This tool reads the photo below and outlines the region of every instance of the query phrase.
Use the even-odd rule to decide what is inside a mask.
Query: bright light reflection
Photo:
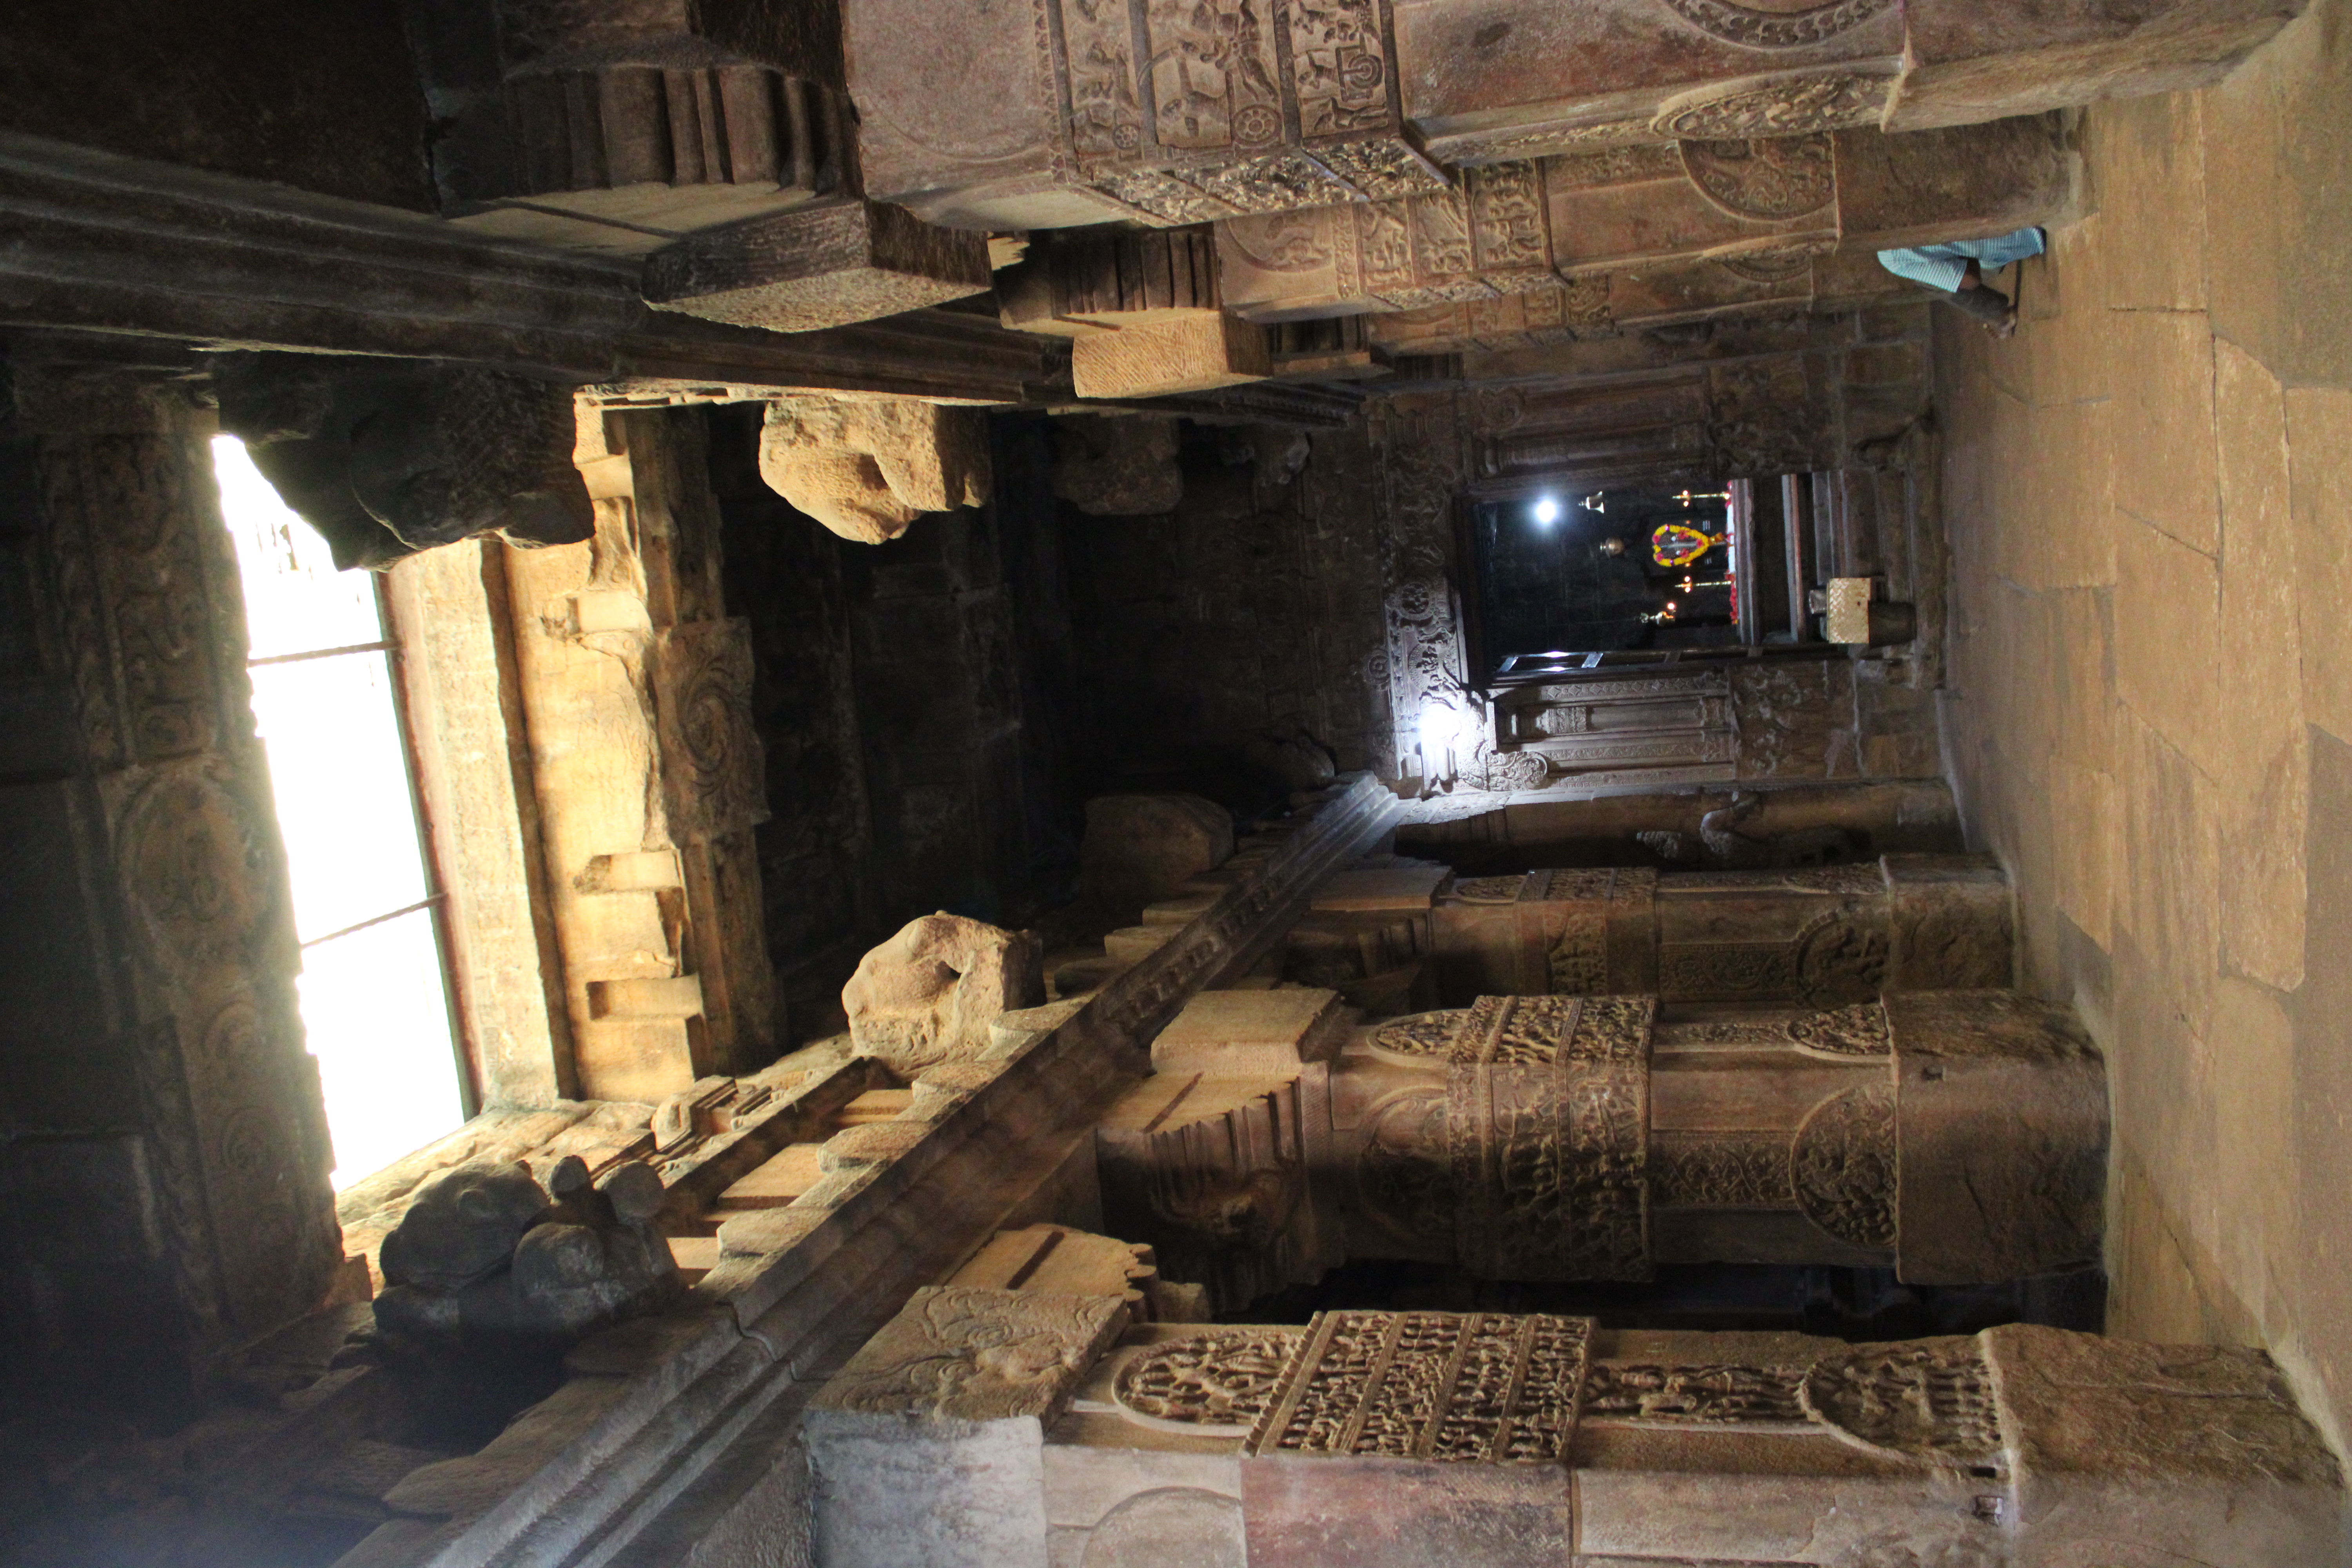
[[[1561,508],[1556,498],[1546,496],[1538,499],[1534,504],[1531,515],[1538,525],[1548,528],[1557,521],[1561,513]]]
[[[427,889],[386,652],[378,649],[257,666],[252,671],[254,713],[269,763],[277,816],[286,847],[297,936],[305,944],[298,994],[309,1048],[318,1061],[341,1188],[457,1127],[463,1117],[443,970],[428,908],[383,919],[422,902]],[[376,644],[385,636],[371,574],[335,572],[325,542],[281,501],[236,439],[221,436],[212,444],[224,514],[239,562],[253,658]]]

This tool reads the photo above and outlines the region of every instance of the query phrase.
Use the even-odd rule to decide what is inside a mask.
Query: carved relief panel
[[[1448,182],[1404,134],[1388,0],[1213,0],[1197,5],[1154,0],[1131,7],[1088,0],[1038,0],[1020,28],[1030,53],[1014,60],[1007,17],[985,6],[924,14],[921,42],[911,48],[897,5],[869,0],[845,7],[852,92],[867,115],[866,171],[871,195],[905,204],[932,219],[1045,228],[1120,216],[1169,225],[1444,190]],[[953,62],[971,63],[1002,53],[1008,101],[974,102]]]

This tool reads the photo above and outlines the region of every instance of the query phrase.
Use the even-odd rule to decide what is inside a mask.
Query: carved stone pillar
[[[1351,1310],[1319,1313],[1307,1325],[1157,1325],[1118,1331],[1089,1298],[926,1289],[826,1387],[808,1417],[819,1562],[972,1568],[1009,1562],[1271,1568],[1558,1567],[1873,1568],[1894,1563],[2259,1567],[2331,1560],[2345,1500],[2338,1466],[2266,1356],[2247,1349],[2150,1345],[2021,1324],[1969,1335],[1858,1345],[1802,1335],[1608,1330],[1581,1318]]]
[[[1916,242],[1924,235],[1993,234],[2068,217],[2078,205],[2079,164],[2056,121],[2044,117],[1954,129],[1918,137],[1888,136],[1872,129],[1800,134],[1701,128],[1678,140],[1643,142],[1463,169],[1459,188],[1383,201],[1232,218],[1216,223],[1224,300],[1241,316],[1265,321],[1354,311],[1411,310],[1559,289],[1562,281],[1712,262],[1755,287],[1810,285],[1811,259],[1842,245],[1859,249]],[[1626,320],[1669,313],[1629,284],[1623,304]]]
[[[578,460],[595,506],[597,535],[589,542],[509,552],[506,563],[519,675],[580,1092],[600,1099],[656,1102],[709,1075],[746,1069],[766,1059],[775,1041],[775,1001],[751,829],[767,816],[761,749],[751,718],[751,657],[745,621],[723,615],[716,509],[709,491],[698,414],[657,410],[613,413],[584,408]]]
[[[250,712],[243,604],[197,411],[126,374],[18,359],[13,409],[0,407],[8,496],[0,576],[11,634],[0,667],[6,733],[0,830],[9,880],[0,1037],[9,1134],[0,1163],[0,1327],[24,1383],[141,1402],[183,1398],[212,1359],[306,1312],[320,1300],[342,1256],[327,1176],[331,1163],[315,1064],[307,1054],[293,987],[299,963],[268,777]]]
[[[1903,855],[1869,864],[1751,871],[1664,873],[1632,868],[1549,871],[1457,879],[1436,894],[1430,911],[1440,994],[1462,998],[1476,993],[1529,994],[1654,991],[1668,1003],[1843,1005],[1892,992],[2000,986],[2011,983],[2014,963],[2011,900],[2006,878],[1995,865],[1975,858]]]
[[[1472,1008],[1417,1015],[1365,1029],[1329,1062],[1303,1062],[1286,1075],[1219,1070],[1207,1052],[1139,1086],[1105,1120],[1097,1144],[1111,1226],[1153,1244],[1171,1277],[1205,1282],[1222,1311],[1345,1258],[1411,1258],[1505,1279],[1647,1279],[1655,1263],[1757,1262],[1890,1267],[1912,1283],[1987,1283],[2083,1265],[2098,1255],[2107,1115],[2103,1064],[2064,1012],[2008,991],[1898,995],[1828,1011],[1661,1009],[1654,996],[1484,997]]]

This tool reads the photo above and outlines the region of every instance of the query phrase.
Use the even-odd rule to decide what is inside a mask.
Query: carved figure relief
[[[1885,1344],[1862,1345],[1822,1358],[1806,1373],[1797,1394],[1806,1415],[1859,1447],[1882,1454],[1918,1458],[1958,1468],[1998,1462],[2003,1447],[1991,1379],[1977,1338],[1952,1336]]]
[[[1895,1094],[1891,1081],[1843,1090],[1816,1106],[1801,1124],[1789,1154],[1799,1205],[1809,1218],[1831,1235],[1859,1247],[1881,1249],[1895,1246]]]
[[[1709,200],[1734,216],[1771,221],[1792,220],[1820,210],[1834,202],[1836,192],[1831,139],[1824,134],[1763,139],[1685,142],[1678,146],[1682,169]]]
[[[1806,1002],[1823,1003],[1852,996],[1874,994],[1883,987],[1887,973],[1889,949],[1886,935],[1880,922],[1857,921],[1849,910],[1821,913],[1800,935],[1795,943],[1794,978],[1798,995]]]
[[[1375,1050],[1407,1058],[1442,1058],[1450,1055],[1468,1016],[1468,1010],[1446,1010],[1411,1016],[1382,1024],[1370,1037],[1370,1043]]]
[[[1255,1331],[1202,1335],[1153,1347],[1122,1366],[1114,1383],[1114,1397],[1124,1411],[1150,1421],[1170,1423],[1207,1434],[1244,1435],[1267,1408],[1299,1335]]]
[[[1667,8],[1691,26],[1723,42],[1760,49],[1801,48],[1831,40],[1868,22],[1893,8],[1895,0],[1837,0],[1794,11],[1737,4],[1730,0],[1662,0]]]
[[[1725,90],[1711,88],[1667,100],[1651,122],[1654,132],[1679,140],[1788,137],[1877,123],[1893,79],[1843,72],[1806,75]]]
[[[274,905],[263,845],[252,816],[244,804],[204,773],[176,770],[149,784],[128,805],[118,826],[118,857],[131,906],[139,913],[152,959],[165,974],[242,962]]]
[[[1662,1426],[1777,1425],[1803,1426],[1808,1418],[1799,1397],[1806,1369],[1730,1364],[1665,1364],[1600,1361],[1592,1363],[1583,1391],[1582,1417],[1586,1420]]]
[[[1564,1458],[1575,1422],[1577,1394],[1583,1384],[1592,1326],[1590,1320],[1542,1316],[1345,1311],[1318,1313],[1286,1366],[1272,1405],[1253,1428],[1243,1450],[1248,1455],[1371,1456],[1459,1462],[1553,1464]]]

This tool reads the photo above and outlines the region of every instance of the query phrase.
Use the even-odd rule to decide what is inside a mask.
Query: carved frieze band
[[[1646,984],[1647,974],[1633,972],[1654,941],[1654,910],[1659,875],[1650,868],[1612,868],[1534,873],[1525,899],[1558,908],[1547,910],[1548,924],[1557,928],[1547,951],[1551,992],[1560,995],[1595,994]]]
[[[1588,1320],[1546,1316],[1341,1311],[1318,1313],[1284,1372],[1275,1400],[1253,1427],[1243,1450],[1250,1456],[1370,1457],[1464,1462],[1559,1463],[1567,1456],[1594,1325]]]
[[[1162,223],[1191,224],[1223,216],[1382,199],[1446,187],[1445,175],[1404,137],[1388,0],[1214,0],[1202,5],[1148,0],[1130,7],[1085,0],[1036,0],[1039,33],[1056,89],[1063,173]]]
[[[1337,1311],[1318,1313],[1305,1332],[1234,1329],[1152,1347],[1120,1370],[1114,1394],[1122,1410],[1140,1420],[1217,1436],[1247,1425],[1243,1454],[1254,1458],[1359,1458],[1471,1463],[1559,1463],[1581,1423],[1643,1427],[1819,1429],[1874,1455],[2000,1473],[2003,1441],[1989,1367],[1977,1338],[1949,1337],[1843,1347],[1810,1363],[1597,1359],[1592,1320],[1538,1315]]]
[[[1892,1047],[1884,1005],[1871,1001],[1838,1008],[1780,1017],[1748,1018],[1664,1024],[1657,1028],[1656,1042],[1660,1047],[1719,1046],[1764,1047],[1792,1047],[1811,1054],[1840,1058],[1887,1056]]]
[[[1655,1002],[1651,997],[1484,997],[1471,1011],[1449,1054],[1447,1079],[1458,1254],[1465,1267],[1491,1278],[1635,1279],[1649,1278],[1647,1157],[1649,1052]]]

